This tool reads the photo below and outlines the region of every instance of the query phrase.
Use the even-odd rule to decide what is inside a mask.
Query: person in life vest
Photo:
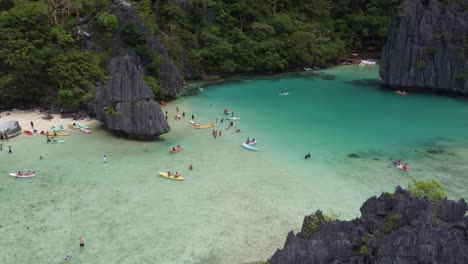
[[[401,161],[397,161],[396,166],[401,166]]]
[[[406,162],[403,167],[403,171],[406,171],[404,172],[408,171],[408,166]]]
[[[189,167],[189,170],[193,170],[193,166],[191,164]]]

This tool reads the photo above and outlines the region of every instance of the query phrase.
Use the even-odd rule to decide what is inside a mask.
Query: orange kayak
[[[168,104],[164,101],[160,101],[160,103],[162,106],[166,106]]]
[[[32,132],[28,130],[24,130],[23,133],[25,133],[27,135],[33,135],[33,133]]]
[[[169,153],[169,154],[173,154],[181,151],[182,149],[180,146],[179,148],[175,148],[175,150],[171,150]]]

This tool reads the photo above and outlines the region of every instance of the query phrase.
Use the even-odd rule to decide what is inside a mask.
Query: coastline
[[[61,118],[61,114],[51,114],[53,117],[53,119],[47,120],[41,117],[46,114],[36,109],[26,110],[14,109],[10,111],[0,111],[0,123],[8,121],[18,121],[21,127],[21,130],[28,130],[33,131],[30,124],[31,120],[34,124],[34,129],[38,129],[46,131],[50,129],[51,126],[57,126],[59,123],[64,125],[66,127],[67,124],[75,122],[79,122],[89,126],[96,126],[94,125],[101,122],[97,120],[87,117],[82,120],[73,120],[73,118]],[[18,137],[21,135],[26,136],[23,132]],[[67,132],[72,131],[67,128]]]

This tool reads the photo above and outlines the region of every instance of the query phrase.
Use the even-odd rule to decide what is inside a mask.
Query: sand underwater
[[[345,66],[321,71],[239,79],[207,87],[197,95],[179,98],[162,108],[169,113],[172,131],[154,142],[131,141],[112,136],[97,122],[93,127],[93,135],[72,131],[65,144],[47,145],[44,137],[22,135],[5,143],[0,156],[0,249],[0,263],[244,263],[265,260],[283,245],[288,231],[299,231],[304,216],[318,209],[335,212],[345,219],[358,218],[360,205],[370,196],[393,190],[396,185],[406,186],[413,179],[436,179],[444,185],[451,199],[468,198],[468,133],[468,100],[420,94],[399,95],[377,87],[378,69],[374,67]],[[188,122],[192,113],[200,124],[210,124],[223,117],[224,107],[241,119],[234,122],[241,133],[235,133],[235,127],[227,130],[228,121],[215,123],[222,134],[214,139],[211,129],[196,129]],[[17,179],[7,174],[19,170],[36,170],[39,176],[28,179]],[[177,171],[185,177],[184,181],[173,181],[158,176],[158,171]],[[240,144],[249,137],[257,138],[259,151],[248,151]],[[391,158],[410,164],[408,173],[391,166]],[[180,120],[174,120],[176,106],[187,115]],[[183,148],[182,152],[171,155],[167,153],[179,143]],[[81,234],[86,240],[86,247],[80,250],[78,238]],[[14,154],[8,154],[6,145],[12,145]],[[288,96],[279,96],[280,91],[290,92]],[[305,160],[304,155],[309,151],[312,158]],[[50,124],[64,122],[56,118]],[[103,154],[108,156],[107,162],[103,163]],[[71,260],[64,260],[65,255],[71,255]],[[187,169],[193,164],[193,172]]]

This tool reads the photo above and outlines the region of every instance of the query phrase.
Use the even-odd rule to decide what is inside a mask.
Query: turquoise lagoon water
[[[286,74],[269,77],[243,78],[209,87],[196,96],[177,99],[163,108],[172,117],[176,114],[175,106],[187,114],[181,121],[170,120],[172,131],[157,142],[130,141],[111,136],[98,125],[94,126],[95,134],[89,135],[74,131],[65,144],[48,146],[40,136],[21,136],[10,141],[14,155],[0,154],[0,208],[0,263],[245,263],[267,259],[277,248],[282,247],[288,231],[299,231],[304,216],[318,209],[336,212],[346,219],[358,217],[361,204],[370,196],[393,190],[396,185],[406,186],[412,179],[435,179],[445,185],[451,199],[468,198],[468,181],[466,177],[468,154],[468,101],[453,98],[411,94],[402,96],[377,88],[378,68],[361,69],[349,65],[311,73]],[[217,129],[221,129],[223,135],[214,140],[209,129],[203,130],[195,129],[187,122],[192,112],[201,124],[210,124],[223,117],[224,107],[242,118],[235,123],[241,131],[225,130],[228,123],[217,123]],[[18,170],[34,169],[40,174],[33,179],[17,179],[6,174]],[[157,176],[157,171],[179,171],[187,180],[176,182]],[[389,166],[391,158],[397,158],[409,163],[410,171],[406,173]],[[240,144],[248,137],[258,139],[258,152],[246,151]],[[184,149],[179,153],[169,156],[168,151],[179,143]],[[79,249],[78,238],[82,234],[86,240],[86,249]],[[278,96],[281,90],[289,91],[289,96]],[[71,261],[62,260],[67,253],[72,255]],[[306,152],[311,153],[312,159],[303,159]],[[348,158],[351,153],[359,154],[360,158]],[[101,157],[108,154],[108,162],[104,164]],[[194,171],[187,170],[191,163]]]

